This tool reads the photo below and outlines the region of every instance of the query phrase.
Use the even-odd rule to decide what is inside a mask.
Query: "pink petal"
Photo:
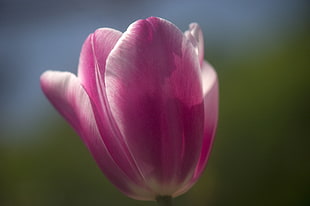
[[[90,35],[84,43],[81,53],[79,67],[79,78],[81,78],[81,82],[92,101],[92,107],[98,128],[101,135],[102,139],[114,160],[120,167],[124,171],[133,179],[139,182],[143,182],[143,178],[138,170],[133,158],[124,142],[123,143],[122,137],[119,133],[118,129],[115,125],[113,118],[110,113],[109,105],[106,98],[104,76],[106,65],[106,59],[122,34],[121,32],[112,29],[104,28],[95,31],[95,33]]]
[[[191,23],[189,26],[189,30],[185,32],[184,33],[186,37],[190,40],[194,47],[197,55],[199,56],[200,63],[201,65],[203,64],[204,54],[204,44],[203,33],[198,24],[196,23]]]
[[[177,196],[182,194],[192,187],[192,186],[198,179],[201,175],[207,163],[211,150],[214,138],[217,125],[218,117],[218,107],[219,99],[218,82],[217,75],[215,71],[210,64],[205,61],[204,60],[202,70],[202,77],[204,93],[204,111],[205,115],[204,122],[205,122],[204,127],[204,137],[202,145],[202,149],[200,154],[200,158],[198,163],[194,174],[192,178],[189,182],[172,196]]]
[[[98,130],[91,105],[90,99],[81,85],[79,79],[73,74],[66,72],[59,72],[47,71],[41,75],[41,85],[43,90],[47,97],[55,107],[73,127],[81,137],[93,156],[99,166],[108,179],[123,192],[129,196],[138,199],[154,199],[154,194],[150,192],[141,184],[133,179],[117,165],[107,149],[105,144],[102,140],[101,136]]]
[[[202,69],[203,93],[204,91],[204,108],[205,114],[204,137],[202,151],[200,157],[199,163],[196,170],[194,177],[196,180],[200,176],[207,162],[211,149],[217,125],[218,119],[219,92],[217,75],[215,71],[210,64],[204,61]]]
[[[122,33],[116,30],[111,29],[107,28],[97,29],[93,34],[90,34],[83,45],[80,56],[78,72],[78,76],[81,80],[82,85],[84,86],[87,92],[91,97],[94,101],[98,95],[98,92],[96,75],[100,75],[104,74],[106,65],[106,59],[115,45],[119,38],[121,37]],[[103,82],[105,77],[100,76]],[[96,102],[96,106],[101,103]]]
[[[140,20],[131,25],[119,40],[107,59],[105,82],[108,101],[110,105],[112,114],[128,147],[145,179],[152,185],[157,192],[167,193],[176,189],[173,185],[184,180],[184,177],[193,174],[199,158],[203,136],[203,124],[204,116],[203,93],[201,85],[199,60],[192,45],[179,29],[169,22],[158,18],[152,17],[145,20]],[[166,184],[154,187],[158,181]]]

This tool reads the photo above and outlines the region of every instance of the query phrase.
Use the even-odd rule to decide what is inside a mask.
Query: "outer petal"
[[[113,118],[111,114],[108,102],[106,98],[105,83],[104,75],[106,67],[106,59],[122,34],[121,32],[111,29],[103,28],[97,30],[87,38],[83,46],[81,53],[79,67],[79,72],[78,74],[82,84],[84,87],[91,100],[92,107],[101,137],[113,159],[126,174],[137,183],[144,183],[143,177],[137,167],[132,156],[118,131],[118,129],[115,125]]]
[[[203,89],[204,95],[204,108],[205,114],[204,123],[205,121],[204,130],[204,138],[202,150],[200,157],[199,163],[197,167],[195,172],[194,179],[197,179],[201,174],[207,162],[211,149],[217,126],[218,118],[219,93],[217,75],[215,71],[209,63],[205,62],[203,63],[202,72]]]
[[[204,116],[203,93],[201,84],[199,60],[192,45],[179,29],[166,20],[152,17],[145,20],[140,20],[131,25],[119,40],[110,54],[107,60],[105,81],[108,101],[114,118],[141,172],[145,179],[158,194],[172,194],[186,177],[192,177],[199,158],[203,136],[203,124]]]
[[[195,50],[197,54],[199,57],[200,62],[201,66],[203,64],[204,56],[204,44],[203,33],[198,24],[196,23],[191,23],[189,26],[189,30],[184,33],[185,35],[191,42],[195,48]]]
[[[200,158],[198,163],[194,174],[191,180],[187,184],[174,194],[174,197],[184,193],[192,187],[192,186],[198,179],[201,175],[207,163],[208,158],[210,154],[214,138],[218,120],[218,107],[219,99],[218,82],[217,75],[215,71],[210,64],[205,61],[204,60],[202,70],[202,77],[204,96],[204,112],[205,116],[204,121],[204,137],[202,145],[202,149],[200,154]]]
[[[111,29],[107,28],[97,29],[93,34],[90,34],[83,45],[80,56],[78,72],[78,76],[81,80],[82,85],[84,86],[87,92],[91,97],[92,99],[97,100],[98,94],[97,81],[96,75],[100,75],[104,74],[105,70],[107,56],[108,56],[118,40],[121,37],[122,33],[116,30]],[[104,76],[98,77],[104,81]]]
[[[148,191],[143,189],[143,187],[135,182],[124,173],[115,162],[111,156],[102,140],[98,130],[89,98],[85,91],[81,85],[79,79],[73,74],[66,72],[59,72],[47,71],[41,75],[41,85],[43,90],[47,97],[55,107],[74,128],[84,141],[100,168],[110,181],[114,184],[123,192],[129,196],[138,199],[152,199],[154,195]]]

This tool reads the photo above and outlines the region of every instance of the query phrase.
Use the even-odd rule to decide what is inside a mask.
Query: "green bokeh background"
[[[208,206],[244,205],[259,206],[278,205],[303,206],[310,205],[310,194],[309,137],[309,76],[310,32],[308,18],[298,29],[289,35],[283,34],[279,36],[282,40],[269,44],[263,48],[258,46],[244,52],[240,52],[232,57],[225,55],[224,48],[218,48],[207,40],[207,59],[217,70],[220,83],[220,112],[218,130],[212,153],[207,167],[203,175],[196,185],[187,193],[174,200],[175,205]],[[103,176],[80,139],[64,120],[54,110],[50,109],[44,115],[44,121],[38,122],[36,127],[20,135],[25,137],[22,144],[0,140],[0,206],[55,206],[68,205],[79,206],[90,205],[94,206],[111,205],[156,205],[156,203],[132,200],[121,193]],[[12,131],[2,128],[1,136],[10,138]],[[18,133],[18,124],[16,130],[14,134]],[[202,21],[200,27],[205,27]]]

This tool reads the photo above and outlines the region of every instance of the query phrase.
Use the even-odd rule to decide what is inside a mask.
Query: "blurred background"
[[[186,194],[175,199],[175,205],[207,206],[246,205],[256,206],[267,205],[286,205],[303,206],[310,205],[310,145],[309,76],[310,33],[309,16],[309,0],[268,0],[252,1],[238,0],[200,1],[196,0],[184,1],[118,0],[76,1],[0,0],[0,166],[0,206],[50,206],[87,205],[157,205],[153,202],[135,201],[124,196],[103,176],[80,139],[50,104],[40,90],[39,77],[44,70],[66,70],[76,73],[80,49],[87,35],[100,27],[110,27],[123,31],[135,20],[152,16],[160,16],[171,21],[185,32],[190,22],[198,22],[204,31],[206,58],[217,70],[220,82],[220,117],[216,139],[208,165],[203,175],[196,185]]]

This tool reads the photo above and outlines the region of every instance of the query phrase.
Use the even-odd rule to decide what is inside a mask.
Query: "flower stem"
[[[170,196],[158,196],[156,199],[157,202],[159,206],[172,206],[172,197]]]

